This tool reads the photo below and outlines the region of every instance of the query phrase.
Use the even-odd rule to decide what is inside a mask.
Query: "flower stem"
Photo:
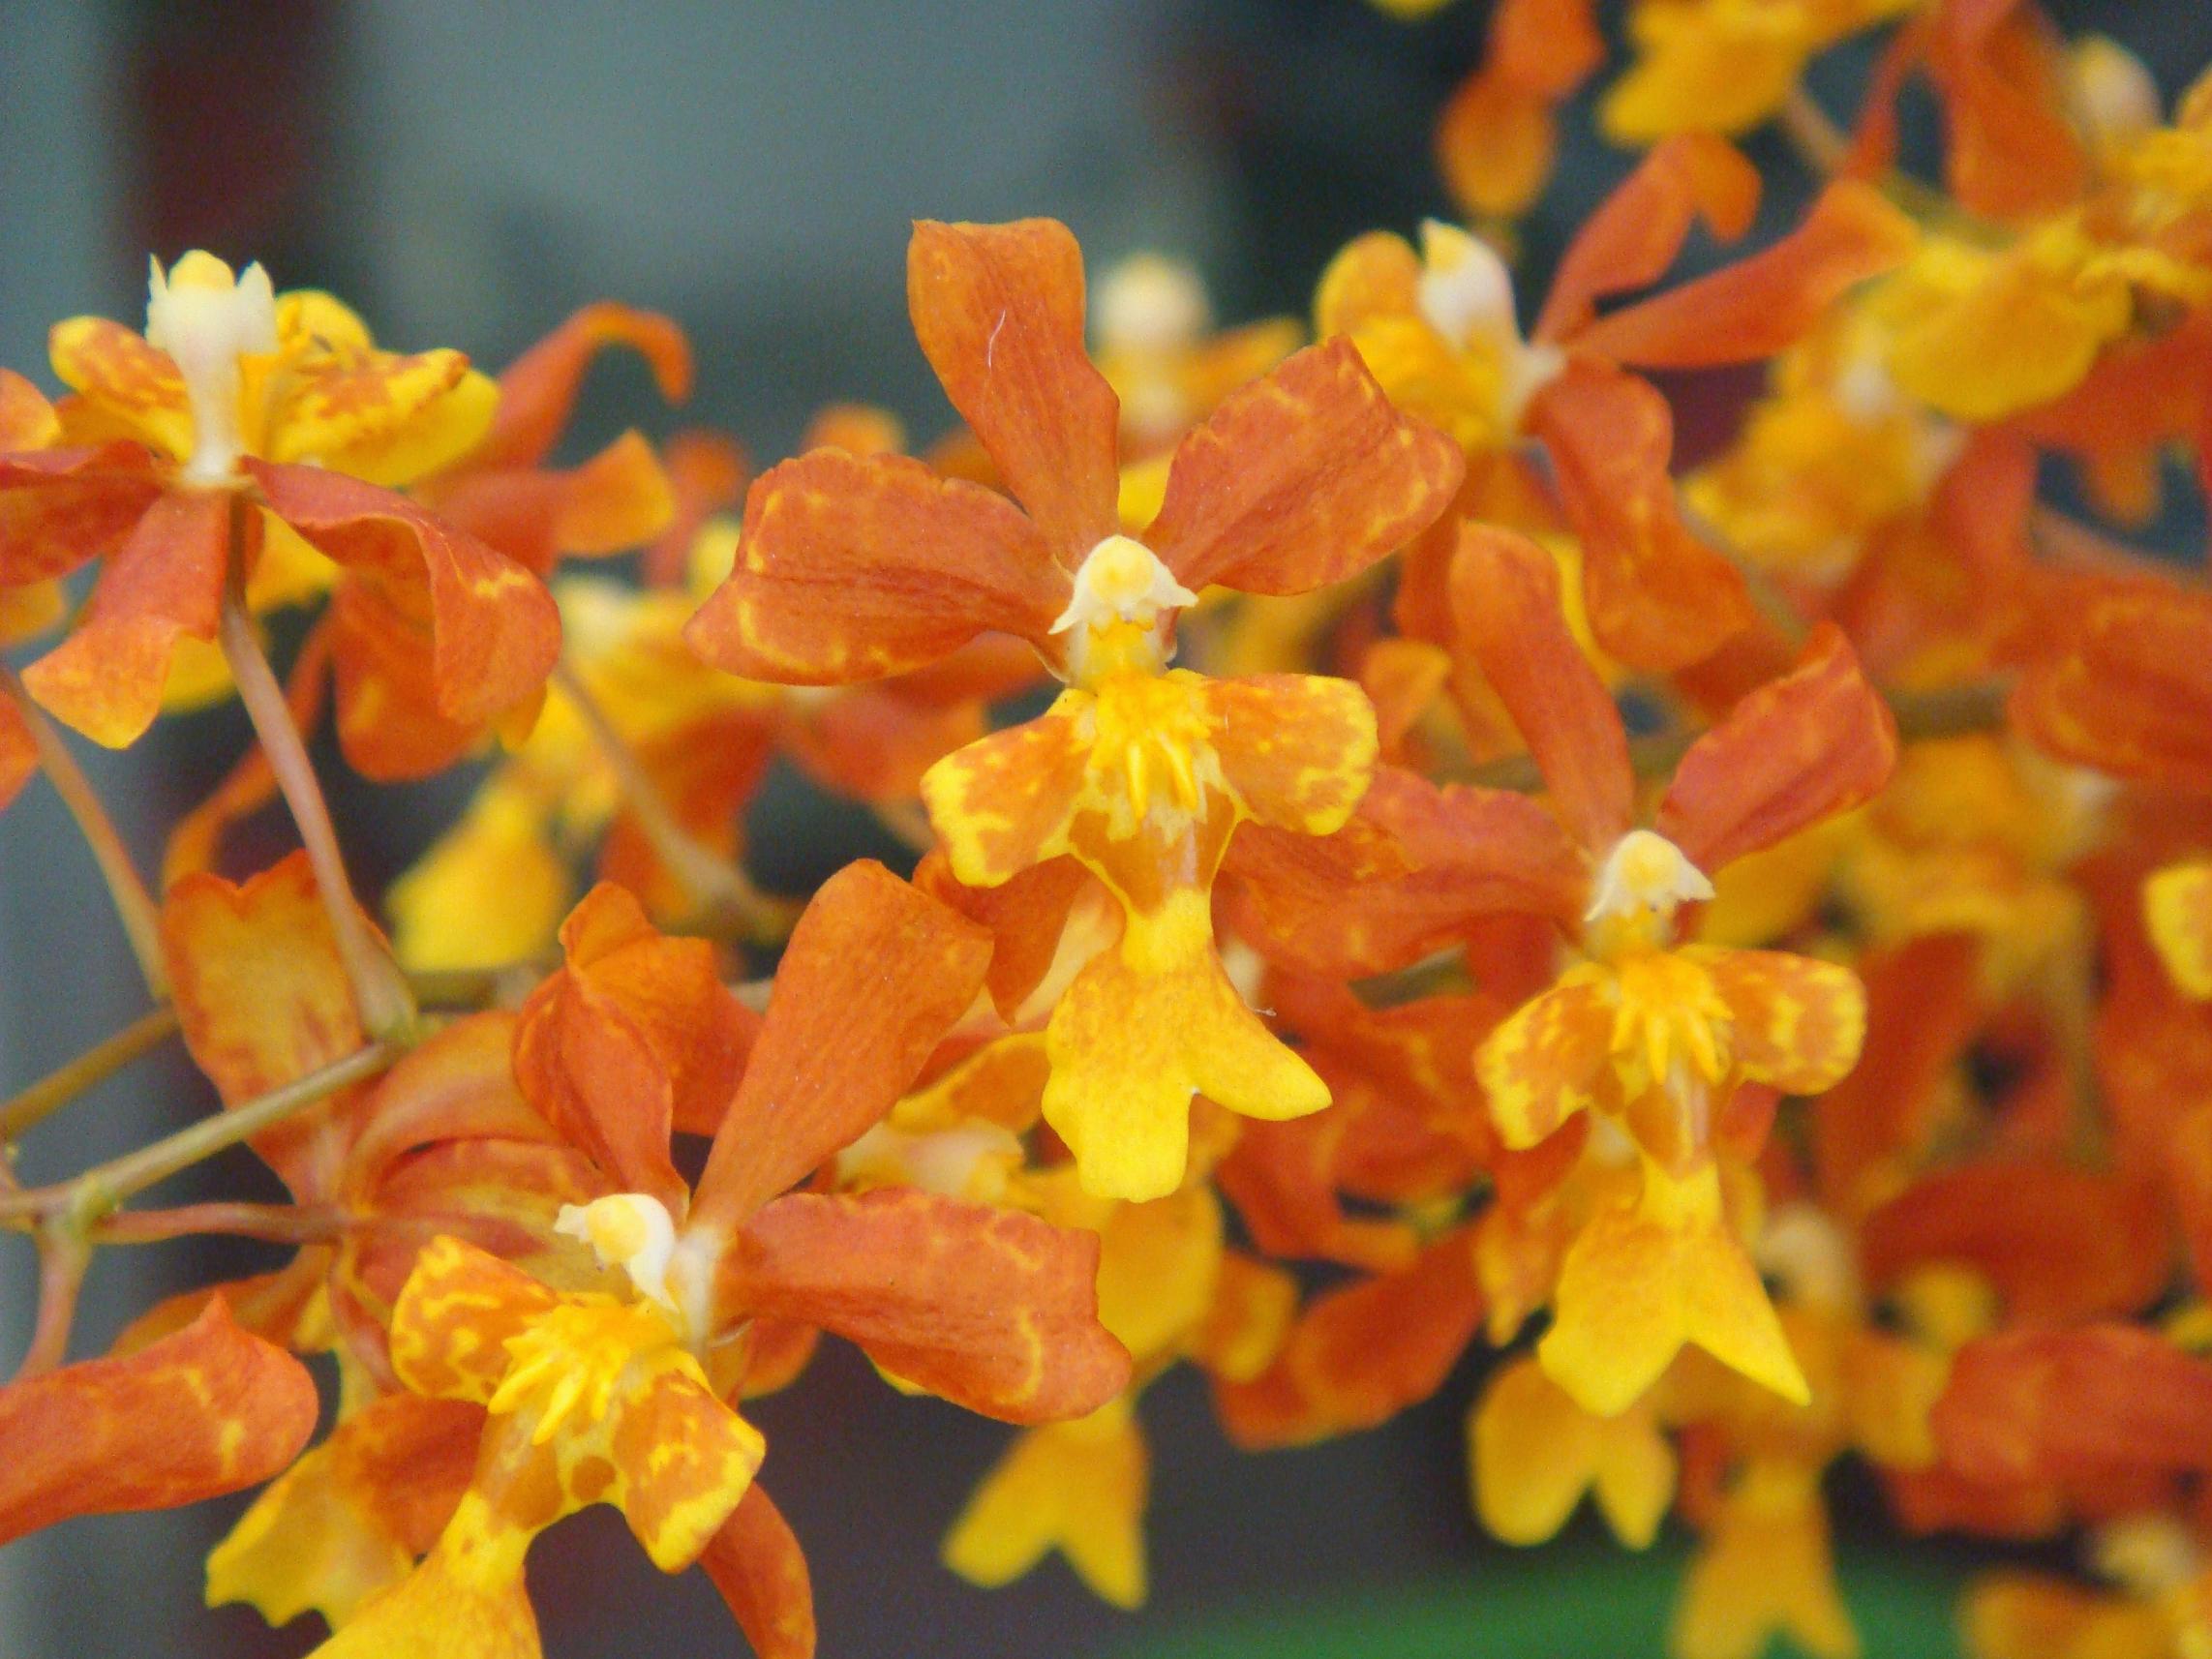
[[[629,744],[571,665],[564,660],[556,665],[552,678],[561,694],[571,702],[590,730],[603,758],[616,774],[627,806],[656,857],[690,896],[702,920],[712,924],[726,919],[740,934],[765,943],[779,940],[788,933],[797,910],[761,892],[740,867],[704,846],[684,829]]]
[[[39,1231],[40,1286],[38,1311],[30,1343],[14,1379],[19,1382],[52,1371],[64,1362],[83,1279],[92,1252],[83,1238],[66,1226],[49,1223]]]
[[[197,1121],[153,1143],[99,1165],[67,1182],[0,1195],[0,1225],[18,1224],[27,1218],[42,1218],[86,1235],[129,1197],[192,1165],[319,1103],[331,1096],[384,1070],[410,1045],[410,1034],[375,1041],[350,1055],[244,1103]]]
[[[234,521],[231,561],[220,621],[222,648],[276,781],[302,839],[364,1027],[379,1040],[405,1031],[417,1015],[412,996],[392,959],[372,935],[354,900],[329,813],[311,762],[281,687],[255,634],[244,593],[245,576]]]
[[[97,863],[150,995],[159,1001],[167,995],[167,972],[160,940],[158,909],[115,826],[57,729],[29,695],[14,669],[0,662],[0,693],[15,703],[36,743],[42,768],[71,814]]]
[[[166,1005],[147,1013],[0,1104],[0,1146],[6,1145],[57,1110],[166,1041],[179,1027],[175,1009]]]
[[[170,1208],[121,1212],[96,1226],[91,1237],[99,1244],[146,1244],[192,1236],[216,1234],[300,1245],[325,1242],[338,1236],[345,1226],[345,1216],[334,1207],[231,1202],[210,1202]]]

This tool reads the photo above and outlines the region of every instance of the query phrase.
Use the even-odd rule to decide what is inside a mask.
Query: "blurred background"
[[[785,452],[821,404],[851,397],[889,404],[925,439],[950,422],[903,316],[907,221],[1054,215],[1073,225],[1093,265],[1146,247],[1187,256],[1203,270],[1223,319],[1304,312],[1325,258],[1353,233],[1449,211],[1429,157],[1435,112],[1480,54],[1486,0],[1458,0],[1423,25],[1399,25],[1359,0],[983,0],[929,7],[863,0],[678,0],[628,6],[311,0],[0,2],[0,363],[43,377],[47,324],[79,312],[142,319],[146,257],[199,247],[266,264],[279,286],[336,289],[394,347],[459,346],[495,370],[581,302],[605,295],[668,313],[692,334],[700,389],[681,420],[731,429],[764,461]],[[1007,1591],[975,1591],[937,1567],[936,1541],[1007,1432],[884,1387],[857,1355],[829,1343],[803,1385],[754,1411],[773,1447],[764,1477],[809,1551],[827,1655],[1522,1655],[1658,1653],[1682,1540],[1633,1565],[1587,1528],[1534,1556],[1483,1542],[1468,1514],[1461,1427],[1473,1372],[1385,1430],[1310,1452],[1244,1459],[1222,1444],[1189,1367],[1144,1399],[1155,1450],[1151,1610],[1136,1620],[1092,1602],[1056,1559]],[[200,1610],[201,1559],[245,1499],[172,1514],[77,1522],[0,1552],[0,1659],[301,1654],[321,1633],[313,1619],[273,1633],[248,1609]],[[142,995],[90,863],[49,791],[35,783],[0,821],[0,1092],[13,1092],[135,1016]],[[671,1659],[742,1651],[742,1643],[700,1575],[663,1581],[599,1510],[548,1535],[530,1575],[555,1659],[650,1652]],[[1966,1558],[1885,1533],[1870,1494],[1840,1493],[1846,1589],[1874,1654],[1950,1653],[1949,1596]],[[206,1090],[174,1056],[144,1062],[26,1140],[24,1178],[53,1180],[206,1110]],[[162,830],[245,746],[244,719],[227,709],[174,722],[128,757],[86,757],[149,867]],[[273,1262],[251,1246],[108,1251],[91,1280],[76,1351],[90,1354],[161,1294]],[[426,789],[344,792],[340,829],[369,891],[419,854],[467,790],[466,776]],[[2146,58],[2170,95],[2212,58],[2212,5],[2057,0],[2067,29],[2104,28]],[[1591,136],[1586,98],[1568,109],[1565,163],[1524,235],[1530,293],[1570,230],[1629,164]],[[776,784],[755,830],[756,865],[770,885],[802,891],[852,848],[791,836]],[[594,375],[578,442],[594,445],[629,420],[669,431],[641,367],[614,361]],[[30,1251],[0,1235],[0,1353],[12,1367],[31,1315]],[[1751,379],[1679,384],[1685,450],[1717,425]],[[1778,144],[1754,139],[1776,224],[1803,199],[1803,175]],[[1847,47],[1821,64],[1814,90],[1847,119],[1868,52]],[[164,1191],[238,1194],[258,1174],[241,1156]],[[269,862],[288,845],[274,824],[240,858]]]

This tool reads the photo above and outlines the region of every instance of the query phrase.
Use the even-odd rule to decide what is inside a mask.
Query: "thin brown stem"
[[[346,1227],[346,1216],[335,1207],[275,1205],[239,1202],[213,1202],[160,1209],[121,1212],[97,1224],[90,1237],[98,1244],[147,1244],[198,1235],[224,1235],[300,1245],[325,1242],[338,1236]]]
[[[312,765],[283,691],[255,633],[245,597],[243,569],[235,546],[220,621],[220,641],[246,709],[305,847],[364,1026],[374,1037],[384,1038],[406,1031],[417,1012],[407,982],[363,920],[348,879],[335,830]]]
[[[573,705],[589,729],[601,755],[616,775],[626,805],[657,858],[689,895],[700,917],[712,932],[725,930],[715,923],[727,918],[729,930],[766,943],[779,940],[788,933],[797,910],[761,892],[742,869],[699,842],[680,822],[631,746],[573,667],[563,659],[553,669],[553,684]]]
[[[147,1013],[0,1104],[0,1146],[6,1145],[63,1106],[167,1041],[179,1027],[174,1007],[166,1005]]]
[[[31,1341],[14,1380],[23,1381],[54,1370],[64,1362],[81,1287],[91,1252],[83,1238],[66,1226],[50,1224],[41,1229],[38,1238],[40,1270],[38,1309]]]
[[[1821,178],[1833,177],[1841,170],[1850,153],[1850,138],[1802,85],[1793,86],[1776,117],[1785,136],[1809,170]]]
[[[196,1122],[153,1143],[97,1166],[69,1181],[0,1196],[0,1225],[19,1223],[24,1218],[58,1218],[84,1233],[136,1193],[255,1134],[318,1104],[333,1095],[384,1070],[410,1044],[406,1036],[375,1041],[356,1052],[256,1099]]]
[[[150,995],[157,1001],[167,995],[167,974],[159,931],[159,911],[116,828],[58,730],[34,701],[12,667],[0,661],[0,690],[16,708],[35,742],[43,770],[70,812],[94,858]]]

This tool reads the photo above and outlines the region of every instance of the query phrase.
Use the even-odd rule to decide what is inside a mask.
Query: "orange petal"
[[[1301,1444],[1375,1426],[1435,1393],[1476,1332],[1483,1309],[1469,1230],[1462,1228],[1439,1237],[1409,1269],[1338,1287],[1314,1298],[1273,1365],[1253,1382],[1216,1382],[1215,1400],[1225,1430],[1235,1444],[1249,1450]]]
[[[817,1325],[853,1341],[898,1378],[973,1410],[1007,1421],[1032,1423],[1081,1415],[1118,1394],[1128,1381],[1129,1354],[1097,1319],[1098,1237],[1084,1230],[1054,1227],[1026,1215],[907,1189],[883,1189],[857,1195],[793,1194],[767,1206],[746,1226],[722,1286],[727,1306]]]
[[[981,991],[989,947],[985,931],[869,860],[844,868],[818,890],[793,933],[777,973],[767,1015],[700,1182],[693,1209],[694,1224],[731,1226],[796,1182],[882,1118],[913,1082],[932,1049]]]
[[[1672,418],[1664,397],[1645,381],[1589,358],[1577,358],[1536,396],[1527,422],[1552,455],[1563,503],[1585,550],[1585,597],[1593,636],[1608,653],[1634,667],[1662,673],[1699,661],[1752,622],[1754,615],[1742,576],[1728,560],[1695,536],[1682,521],[1669,469],[1673,439]]]
[[[0,1544],[75,1516],[172,1507],[241,1489],[271,1477],[294,1458],[313,1433],[318,1407],[314,1381],[296,1359],[238,1327],[216,1302],[187,1328],[125,1358],[85,1361],[0,1390],[0,1439],[12,1449],[0,1471]]]
[[[1554,815],[1535,799],[1515,793],[1436,785],[1397,767],[1380,767],[1352,819],[1333,836],[1315,837],[1246,824],[1232,840],[1225,862],[1226,903],[1238,932],[1277,960],[1324,977],[1352,978],[1393,971],[1461,942],[1487,915],[1515,914],[1579,920],[1587,879],[1586,862]]]
[[[309,467],[249,463],[270,509],[334,561],[378,577],[402,591],[426,594],[434,644],[433,683],[439,711],[457,723],[489,719],[540,691],[560,650],[559,613],[541,582],[477,539],[447,530],[433,517],[390,491]]]
[[[1078,716],[1056,707],[1043,716],[972,742],[934,764],[922,779],[922,797],[954,877],[972,887],[997,887],[1031,867],[1068,853],[1068,831],[1083,797],[1094,751]]]
[[[667,1371],[623,1397],[613,1425],[610,1451],[617,1477],[614,1494],[633,1534],[661,1572],[676,1572],[695,1562],[735,1512],[764,1459],[765,1441],[760,1433],[690,1374]]]
[[[336,1627],[348,1621],[371,1596],[402,1581],[445,1526],[471,1475],[485,1420],[480,1408],[401,1393],[378,1399],[341,1422],[324,1442],[307,1453],[262,1493],[207,1558],[206,1600],[211,1607],[238,1601],[254,1606],[273,1627],[313,1610]]]
[[[1758,171],[1723,139],[1691,133],[1664,139],[1584,223],[1561,256],[1533,337],[1558,344],[1577,334],[1593,319],[1597,299],[1655,283],[1673,261],[1693,226],[1702,219],[1721,240],[1733,240],[1747,228],[1761,194]]]
[[[1656,368],[1690,368],[1764,359],[1788,347],[1823,322],[1849,288],[1908,259],[1919,240],[1912,221],[1870,186],[1846,179],[1827,187],[1802,224],[1773,245],[1749,258],[1599,318],[1576,337],[1575,347],[1623,364]]]
[[[499,377],[499,404],[491,427],[463,462],[470,470],[533,467],[545,461],[565,430],[585,375],[601,349],[614,345],[627,346],[643,355],[663,396],[672,403],[683,403],[692,385],[692,358],[683,331],[666,316],[602,300],[583,307],[519,356]]]
[[[917,887],[991,931],[993,946],[986,984],[994,1006],[1010,1022],[1053,967],[1072,912],[1088,892],[1097,891],[1096,877],[1072,858],[1054,859],[1033,866],[993,889],[970,888],[956,881],[941,849],[926,856],[914,874]]]
[[[2056,649],[2031,662],[2012,700],[2010,713],[2034,740],[2063,758],[2126,777],[2175,784],[2200,792],[2212,788],[2212,601],[2165,583],[2097,586],[2076,594]]]
[[[1229,787],[1255,821],[1313,836],[1330,833],[1344,827],[1370,784],[1378,748],[1375,715],[1364,692],[1350,681],[1305,675],[1267,675],[1207,681],[1204,696],[1218,723],[1210,739]]]
[[[787,683],[841,683],[906,672],[950,654],[980,633],[995,629],[1042,641],[1066,602],[1069,585],[1034,526],[1001,497],[964,481],[945,479],[907,458],[824,449],[782,464],[757,478],[748,492],[737,567],[692,620],[685,637],[700,658],[731,673]]]
[[[688,1189],[670,1161],[670,1134],[679,1122],[698,1132],[712,1132],[734,1091],[757,1022],[721,983],[712,943],[661,936],[630,892],[602,883],[581,901],[560,929],[565,968],[543,982],[524,1006],[515,1038],[515,1073],[524,1093],[552,1125],[591,1156],[622,1191],[648,1192],[674,1206],[685,1200]]]
[[[1896,762],[1895,720],[1882,698],[1867,681],[1848,642],[1831,623],[1817,625],[1792,672],[1744,697],[1718,726],[1701,737],[1681,760],[1654,825],[1701,869],[1711,871],[1869,800],[1884,788]]]
[[[13,371],[0,369],[0,454],[43,448],[56,440],[62,429],[52,405],[31,380]]]
[[[1600,857],[1624,834],[1631,822],[1634,789],[1624,728],[1616,705],[1567,625],[1554,558],[1531,541],[1509,530],[1470,522],[1462,528],[1450,574],[1453,610],[1458,630],[1519,728],[1567,826],[1584,848]]]
[[[756,1482],[698,1560],[737,1620],[757,1659],[812,1659],[816,1649],[816,1625],[808,1569],[797,1539],[777,1509]]]
[[[1945,122],[1945,179],[1954,196],[1970,212],[2003,220],[2060,213],[2079,201],[2090,175],[2090,161],[2077,135],[2066,62],[2046,18],[2036,8],[2016,3],[1945,7],[1924,38],[1931,47],[1926,66],[1941,102]]]
[[[75,317],[53,325],[48,338],[48,358],[57,377],[80,395],[82,401],[110,437],[125,433],[175,460],[192,453],[194,427],[184,383],[173,360],[128,328],[105,318]]]
[[[1863,1228],[1864,1270],[1875,1284],[1894,1283],[1913,1267],[1937,1263],[1968,1265],[1996,1287],[2013,1318],[2037,1324],[2136,1312],[2159,1294],[2172,1266],[2173,1245],[2155,1191],[2137,1181],[2042,1160],[1991,1160],[1954,1166],[1924,1177],[1867,1218]]]
[[[36,739],[21,709],[12,700],[0,699],[0,810],[6,807],[39,768],[40,758]]]
[[[1142,538],[1184,585],[1195,591],[1214,583],[1264,595],[1301,593],[1349,578],[1411,539],[1445,510],[1459,485],[1464,467],[1458,448],[1442,435],[1394,409],[1348,339],[1340,338],[1296,353],[1261,378],[1229,395],[1204,423],[1185,436],[1175,452],[1161,511]]]
[[[210,644],[216,635],[231,538],[232,499],[228,493],[181,490],[165,493],[152,503],[103,569],[83,617],[66,641],[24,672],[24,682],[42,705],[63,721],[106,746],[124,748],[143,734],[158,713],[174,655],[185,639]]]
[[[1570,970],[1556,985],[1521,1008],[1490,1034],[1477,1051],[1476,1065],[1491,1117],[1508,1149],[1530,1148],[1554,1133],[1567,1119],[1594,1104],[1596,1083],[1612,1053],[1614,1015],[1598,970]]]
[[[111,557],[123,545],[163,490],[144,451],[134,444],[111,443],[104,446],[0,454],[0,582],[15,587],[64,574],[94,558]]]
[[[390,1354],[393,1369],[410,1391],[436,1399],[486,1403],[497,1391],[512,1361],[505,1344],[559,1303],[558,1295],[528,1273],[456,1238],[440,1235],[422,1248],[391,1314]]]
[[[1025,507],[1054,558],[1071,567],[1118,527],[1118,401],[1084,350],[1084,283],[1080,249],[1064,224],[1035,219],[994,226],[917,221],[908,254],[907,299],[918,339],[954,407],[986,449],[1012,495]]]
[[[1959,1352],[1930,1420],[1946,1465],[1970,1478],[1989,1483],[2106,1480],[2135,1470],[2203,1472],[2212,1462],[2212,1362],[2182,1352],[2153,1331],[2134,1326],[2099,1325],[2068,1330],[2015,1331],[1969,1342]]]
[[[1839,964],[1780,952],[1721,950],[1691,946],[1682,953],[1703,965],[1733,1018],[1734,1062],[1743,1077],[1797,1095],[1820,1094],[1841,1080],[1858,1061],[1865,1032],[1865,993],[1856,974]]]
[[[1459,84],[1439,115],[1434,145],[1437,162],[1452,198],[1470,218],[1516,218],[1539,197],[1552,173],[1559,142],[1553,101],[1523,86],[1490,64]]]

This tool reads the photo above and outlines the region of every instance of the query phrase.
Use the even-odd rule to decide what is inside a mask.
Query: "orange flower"
[[[1348,333],[1393,400],[1450,433],[1470,455],[1506,453],[1525,436],[1543,444],[1552,461],[1558,502],[1583,544],[1585,595],[1591,630],[1606,652],[1634,667],[1667,671],[1703,659],[1753,619],[1740,574],[1682,521],[1669,473],[1673,423],[1662,394],[1626,369],[1722,365],[1767,357],[1808,332],[1847,288],[1905,259],[1916,240],[1910,223],[1863,184],[1832,185],[1794,232],[1761,254],[1666,293],[1597,316],[1597,301],[1658,280],[1699,220],[1731,240],[1747,227],[1761,190],[1757,172],[1721,140],[1685,136],[1657,147],[1586,223],[1562,256],[1535,326],[1525,341],[1516,318],[1511,284],[1499,255],[1469,233],[1431,222],[1419,255],[1400,237],[1377,231],[1347,245],[1323,274],[1315,302],[1319,331]]]
[[[565,931],[569,964],[528,1011],[517,1052],[526,1075],[616,1184],[644,1183],[562,1211],[560,1230],[589,1244],[617,1292],[560,1289],[454,1238],[439,1238],[419,1256],[392,1313],[391,1363],[411,1393],[479,1404],[487,1413],[475,1474],[421,1566],[362,1606],[323,1653],[430,1652],[464,1632],[478,1652],[534,1654],[537,1637],[522,1584],[522,1559],[536,1532],[591,1502],[615,1503],[664,1572],[705,1559],[764,1652],[808,1651],[803,1568],[783,1525],[750,1491],[766,1443],[723,1398],[743,1382],[753,1337],[785,1322],[844,1333],[898,1379],[1012,1422],[1035,1422],[1091,1411],[1125,1385],[1129,1356],[1096,1322],[1095,1239],[923,1191],[779,1194],[883,1116],[981,985],[985,949],[976,929],[875,865],[862,863],[827,883],[798,927],[695,1193],[673,1174],[665,1139],[680,1101],[709,1101],[732,1063],[724,1045],[672,1047],[736,1023],[700,957],[645,930],[632,900],[601,889]]]
[[[145,337],[101,318],[72,318],[52,330],[54,372],[76,391],[55,409],[62,446],[0,455],[0,585],[56,577],[95,558],[106,560],[85,615],[71,638],[24,674],[35,697],[72,725],[111,747],[135,741],[157,714],[175,656],[186,642],[212,643],[233,559],[248,577],[262,559],[294,565],[318,554],[409,596],[433,636],[430,666],[437,706],[449,719],[472,720],[513,704],[542,681],[558,649],[558,619],[540,585],[496,550],[446,527],[391,489],[448,462],[474,442],[492,417],[495,389],[451,350],[402,356],[377,349],[357,317],[325,294],[275,294],[258,264],[237,275],[211,255],[191,253],[167,273],[155,264]]]
[[[1372,713],[1356,686],[1291,675],[1215,682],[1168,666],[1176,613],[1212,583],[1262,593],[1298,593],[1354,574],[1407,540],[1441,511],[1459,478],[1458,457],[1435,433],[1395,413],[1345,342],[1306,349],[1227,399],[1176,448],[1161,511],[1140,540],[1118,531],[1115,395],[1083,353],[1080,253],[1063,226],[1036,220],[1000,227],[919,225],[909,256],[909,301],[925,353],[1023,510],[899,458],[820,450],[766,472],[749,494],[739,566],[690,626],[695,649],[730,671],[796,683],[840,683],[917,668],[990,628],[1027,638],[1070,687],[1046,715],[950,755],[924,778],[924,798],[958,880],[994,888],[1054,858],[1073,857],[1106,884],[1124,911],[1120,944],[1096,955],[1060,999],[1047,1033],[1054,1069],[1044,1107],[1098,1193],[1143,1199],[1172,1191],[1184,1172],[1188,1101],[1198,1091],[1251,1116],[1292,1116],[1326,1104],[1325,1088],[1244,1006],[1214,954],[1208,891],[1230,834],[1247,819],[1318,834],[1340,828],[1365,788],[1376,748]]]

